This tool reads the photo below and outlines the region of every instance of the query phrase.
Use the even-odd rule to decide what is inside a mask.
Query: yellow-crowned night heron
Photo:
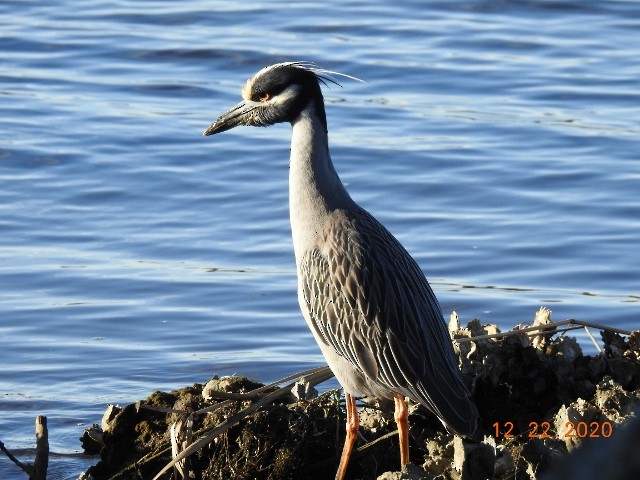
[[[243,101],[221,116],[205,131],[204,136],[220,133],[240,125],[266,126],[281,122],[290,122],[293,129],[290,162],[290,217],[297,268],[299,302],[303,315],[327,361],[346,393],[347,434],[336,478],[343,479],[359,425],[354,395],[358,394],[395,401],[395,418],[399,428],[401,461],[402,465],[409,464],[407,408],[405,397],[420,403],[434,413],[451,432],[469,436],[476,430],[478,412],[462,380],[438,302],[419,266],[398,241],[371,215],[352,200],[335,170],[329,153],[327,123],[320,83],[333,82],[330,72],[306,63],[288,62],[264,68],[248,80],[242,91]]]

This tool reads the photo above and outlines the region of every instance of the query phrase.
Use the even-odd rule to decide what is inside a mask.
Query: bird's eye
[[[268,93],[263,93],[259,98],[259,99],[261,102],[265,102],[269,100],[271,97],[272,96]]]

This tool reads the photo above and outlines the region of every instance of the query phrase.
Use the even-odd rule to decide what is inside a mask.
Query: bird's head
[[[353,79],[360,80],[350,76],[317,68],[313,64],[302,62],[286,62],[263,68],[247,81],[242,90],[243,101],[223,114],[202,133],[206,136],[223,132],[240,125],[255,126],[267,126],[282,122],[293,122],[302,112],[306,108],[311,106],[315,109],[315,113],[323,123],[326,131],[326,117],[320,83],[325,85],[329,82],[339,85],[330,75],[341,75]]]

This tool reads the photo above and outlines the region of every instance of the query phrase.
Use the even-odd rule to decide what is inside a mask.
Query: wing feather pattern
[[[437,300],[419,266],[395,238],[369,213],[361,209],[355,212],[335,211],[326,223],[315,248],[307,252],[300,266],[301,286],[311,322],[318,337],[354,366],[370,382],[392,393],[398,392],[423,404],[438,416],[455,433],[470,435],[476,428],[477,411],[462,380]]]

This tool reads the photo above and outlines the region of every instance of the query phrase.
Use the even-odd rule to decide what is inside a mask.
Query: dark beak
[[[203,135],[208,136],[226,131],[240,125],[251,125],[253,117],[255,116],[255,110],[262,104],[259,102],[254,102],[249,100],[245,100],[240,103],[223,114],[203,132]]]

